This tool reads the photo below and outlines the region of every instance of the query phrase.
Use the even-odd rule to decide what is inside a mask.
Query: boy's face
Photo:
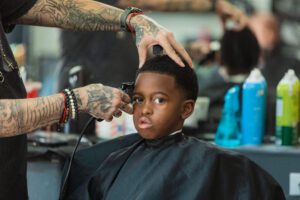
[[[150,139],[156,139],[167,135],[177,130],[182,128],[184,120],[186,117],[184,113],[186,109],[185,109],[187,101],[191,103],[191,100],[185,100],[182,90],[177,87],[175,83],[175,78],[169,75],[152,72],[143,72],[138,75],[136,80],[134,92],[133,97],[133,118],[135,127],[139,133],[143,138]],[[193,110],[193,102],[192,106],[191,110]]]

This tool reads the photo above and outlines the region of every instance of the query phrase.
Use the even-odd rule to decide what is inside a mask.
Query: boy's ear
[[[182,119],[184,120],[189,117],[192,113],[194,109],[195,101],[193,100],[185,100],[183,104],[181,115]]]

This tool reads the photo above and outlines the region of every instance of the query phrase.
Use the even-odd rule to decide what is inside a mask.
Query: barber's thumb
[[[138,50],[139,56],[139,68],[141,68],[144,64],[146,60],[147,54],[147,50],[145,49],[140,49]]]
[[[129,114],[131,114],[133,113],[133,108],[131,104],[127,104],[125,105],[120,109]]]

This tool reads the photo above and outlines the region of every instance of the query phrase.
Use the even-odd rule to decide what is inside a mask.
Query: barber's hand
[[[79,112],[86,112],[98,119],[103,119],[107,121],[112,121],[113,117],[117,117],[121,116],[122,112],[123,111],[127,113],[132,114],[132,108],[130,104],[130,97],[125,93],[118,89],[102,85],[103,84],[91,84],[80,88],[74,89],[75,94],[78,102]]]
[[[192,65],[192,61],[190,57],[186,51],[181,44],[176,41],[174,37],[172,32],[168,31],[168,30],[149,18],[143,15],[139,15],[132,17],[130,25],[134,28],[136,34],[136,44],[138,49],[139,59],[139,68],[145,63],[147,55],[147,50],[151,47],[158,44],[163,48],[167,55],[171,58],[178,64],[184,68],[184,64],[181,59],[181,58],[185,60],[191,67]]]

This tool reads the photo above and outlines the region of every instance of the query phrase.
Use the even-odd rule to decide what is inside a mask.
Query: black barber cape
[[[19,75],[16,61],[14,59],[5,36],[4,29],[7,30],[12,27],[6,23],[21,16],[29,9],[32,7],[36,0],[0,0],[0,42],[2,49],[0,52],[0,74],[2,75],[0,78],[0,99],[9,99],[26,98],[26,92],[22,81]],[[0,138],[0,200],[23,200],[28,198],[27,192],[26,167],[27,159],[26,161],[27,145],[26,135],[20,135],[9,138]],[[0,104],[0,117],[2,118],[6,117],[5,112],[5,105]],[[4,51],[7,59],[16,69],[11,69],[1,55]]]
[[[175,200],[208,200],[212,199],[219,200],[225,199],[232,200],[281,200],[285,199],[283,192],[278,183],[266,172],[250,160],[236,153],[221,150],[211,145],[192,137],[188,137],[180,133],[157,140],[141,140],[130,146],[119,150],[113,153],[103,162],[89,182],[89,193],[91,199],[112,200],[166,200],[170,199]]]

